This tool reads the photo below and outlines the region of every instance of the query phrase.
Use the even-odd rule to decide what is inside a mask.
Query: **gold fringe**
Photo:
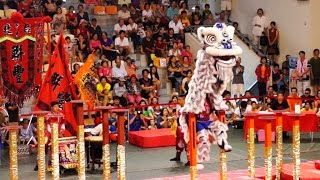
[[[283,138],[282,136],[283,130],[281,126],[277,126],[276,129],[276,178],[277,180],[281,180],[281,174],[283,163]]]
[[[109,144],[105,144],[104,146],[103,144],[103,179],[106,180],[111,180],[111,176],[110,163],[110,149]]]
[[[190,170],[191,180],[197,180],[197,166],[190,166]]]
[[[41,114],[38,118],[37,122],[38,144],[38,163],[37,161],[38,165],[38,179],[44,180],[46,179],[46,175],[45,158],[45,135],[44,131],[45,129],[44,116],[42,115]]]
[[[78,128],[78,162],[79,160],[78,169],[78,180],[84,180],[86,179],[85,170],[85,150],[84,133],[84,125],[79,125]]]
[[[0,39],[0,43],[5,41],[8,40],[14,43],[19,43],[25,40],[37,41],[35,40],[37,39],[31,36],[26,35],[18,39],[13,38],[10,36],[5,36],[1,38]]]
[[[125,177],[125,146],[123,145],[118,145],[117,147],[117,151],[118,169],[117,174],[118,172],[118,180],[123,180],[127,179]]]
[[[52,174],[52,180],[58,180],[60,179],[59,174],[60,176],[59,171],[60,167],[59,166],[59,150],[58,133],[58,125],[57,123],[53,123],[51,124],[52,128],[51,136],[52,154],[52,169],[53,167]]]
[[[10,165],[10,180],[18,180],[18,166],[17,149],[17,130],[9,130],[9,147]]]
[[[247,141],[248,153],[248,173],[249,177],[250,177],[254,178],[255,176],[255,150],[254,133],[254,128],[249,128],[248,133]]]
[[[272,147],[265,147],[265,153],[264,151],[265,155],[265,179],[268,180],[272,180]]]
[[[293,174],[293,178],[294,180],[298,180],[300,175],[300,129],[299,131],[300,126],[294,126],[293,129],[293,157],[294,163]]]
[[[227,156],[225,151],[221,149],[220,150],[220,180],[227,180]]]

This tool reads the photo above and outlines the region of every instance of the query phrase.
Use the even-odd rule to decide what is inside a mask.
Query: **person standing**
[[[9,102],[8,102],[6,103],[5,104],[5,108],[7,111],[9,118],[9,122],[11,123],[15,122],[13,123],[18,123],[19,121],[19,109],[17,105],[17,104]]]
[[[272,61],[273,62],[278,63],[278,57],[280,53],[278,45],[279,35],[279,31],[276,26],[276,22],[272,21],[270,24],[270,29],[268,31],[268,47],[267,52],[269,57]]]
[[[236,64],[232,69],[234,76],[232,83],[232,86],[233,94],[242,95],[244,92],[244,81],[243,76],[244,70],[244,66],[241,65],[241,59],[239,56],[236,60]]]
[[[263,32],[265,32],[266,26],[267,28],[266,21],[266,16],[265,18],[263,9],[259,8],[257,11],[257,15],[253,18],[252,24],[253,26],[252,32],[253,36],[253,44],[257,46],[259,45],[259,41],[261,35],[262,37]]]
[[[259,93],[259,96],[263,96],[267,94],[266,93],[267,83],[270,77],[271,72],[271,68],[267,65],[267,58],[265,57],[261,57],[260,63],[257,67],[255,71],[257,77]]]
[[[299,54],[299,60],[297,61],[296,70],[298,78],[297,84],[298,94],[301,95],[305,89],[310,87],[310,66],[309,62],[305,57],[305,53],[304,51],[300,51]]]
[[[320,62],[319,53],[319,49],[315,49],[313,52],[313,56],[310,60],[309,62],[311,66],[311,84],[313,87],[315,94],[320,88]]]
[[[230,18],[232,6],[232,0],[221,0],[221,11],[225,11],[227,13],[225,13],[227,16],[227,21],[230,22]]]

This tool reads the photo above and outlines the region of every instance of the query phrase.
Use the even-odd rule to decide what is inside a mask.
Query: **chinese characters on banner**
[[[28,19],[22,19],[18,22],[11,19],[0,19],[0,49],[2,72],[3,93],[12,103],[16,103],[20,106],[22,106],[24,100],[35,93],[35,88],[41,85],[42,62],[44,41],[44,23],[42,22],[42,18],[32,18]]]

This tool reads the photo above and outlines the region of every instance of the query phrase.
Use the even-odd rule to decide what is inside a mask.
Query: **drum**
[[[92,164],[91,165],[92,170],[94,170],[94,165],[97,164],[102,164],[102,145],[103,137],[101,136],[88,136],[90,137],[85,137],[86,145],[87,162]]]
[[[85,137],[85,141],[92,142],[102,142],[103,141],[103,137],[101,136],[88,136],[90,137]]]
[[[77,153],[77,138],[75,137],[68,137],[64,138],[59,138],[59,162],[60,166],[64,167],[65,169],[69,169],[76,168],[78,164]]]

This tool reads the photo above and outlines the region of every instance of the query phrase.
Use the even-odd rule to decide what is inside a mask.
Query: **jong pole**
[[[37,164],[38,166],[38,179],[45,180],[46,178],[46,170],[45,151],[45,115],[49,113],[45,111],[35,111],[31,113],[36,116],[37,116],[37,127],[38,145],[38,150],[37,148],[38,154]]]
[[[55,115],[51,115],[53,116],[48,116],[46,117],[50,118],[51,128],[51,148],[52,166],[53,167],[52,174],[52,180],[58,180],[60,179],[60,175],[59,156],[59,131],[58,118],[62,117],[63,116]]]
[[[255,176],[255,152],[254,127],[254,118],[256,115],[256,113],[246,113],[245,118],[246,123],[248,126],[247,133],[247,140],[248,158],[248,176],[252,178],[256,177]]]
[[[225,151],[221,149],[220,150],[220,156],[219,154],[220,158],[220,180],[227,180],[227,156]],[[221,122],[226,123],[226,120],[225,111],[219,111],[219,118]]]
[[[282,112],[276,112],[276,180],[280,180],[281,178],[281,173],[283,165],[283,135],[282,137],[283,129],[283,123]]]
[[[190,113],[188,114],[189,122],[188,126],[189,130],[189,147],[190,171],[190,179],[192,180],[196,180],[197,178],[197,158],[196,141],[196,118],[194,113]]]
[[[18,143],[17,145],[18,131],[19,127],[16,125],[10,125],[5,128],[9,131],[9,148],[10,168],[9,174],[10,176],[10,180],[18,180],[18,160],[17,153]]]
[[[96,108],[97,110],[101,110],[102,111],[102,115],[103,133],[103,147],[102,145],[103,153],[102,151],[103,155],[102,157],[103,159],[103,180],[111,180],[110,160],[110,149],[109,142],[110,144],[109,133],[109,128],[108,113],[108,109],[110,109],[110,107],[102,106]]]
[[[85,170],[85,151],[84,132],[84,118],[83,105],[84,101],[79,100],[75,100],[70,102],[76,105],[76,109],[78,129],[77,133],[78,143],[77,156],[78,154],[78,180],[84,180],[86,179]]]
[[[129,112],[128,111],[127,109],[122,109],[118,108],[120,109],[113,109],[109,111],[117,113],[118,117],[117,130],[118,134],[118,138],[117,155],[117,168],[118,180],[124,180],[126,179],[125,174],[125,166],[126,168],[125,161],[125,128],[124,130],[125,123],[124,125],[125,117],[125,112]]]

